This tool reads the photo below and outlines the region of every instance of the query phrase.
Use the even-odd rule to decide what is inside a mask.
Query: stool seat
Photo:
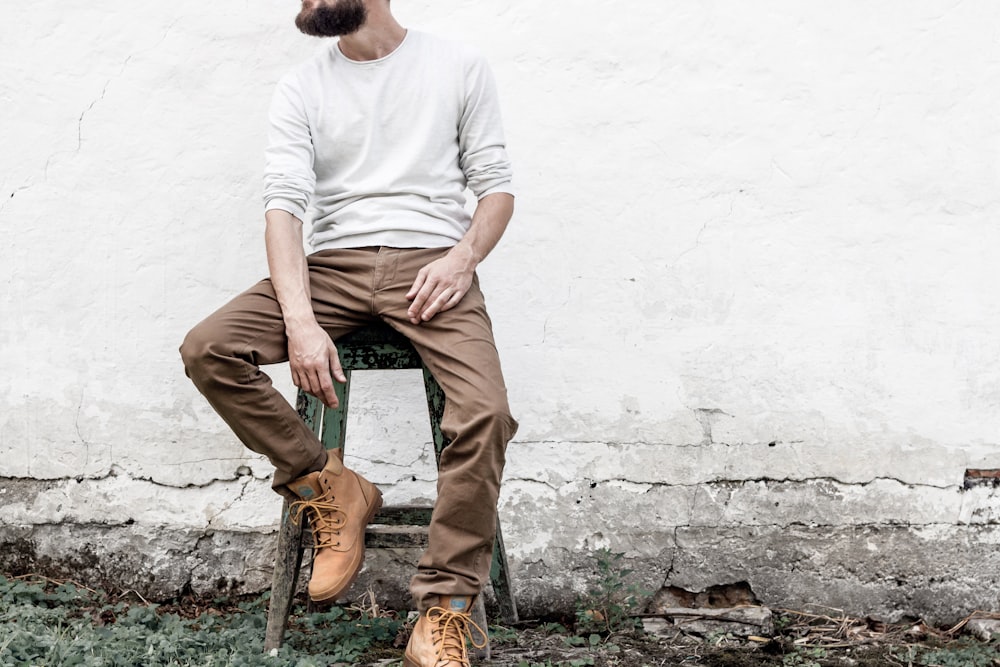
[[[300,390],[297,399],[298,414],[318,437],[325,448],[343,459],[351,376],[354,370],[422,369],[436,460],[439,466],[441,452],[449,443],[440,430],[446,395],[407,338],[384,323],[376,323],[343,336],[335,342],[347,382],[334,384],[340,407],[336,409],[326,408],[318,399]],[[287,499],[283,508],[273,578],[265,641],[265,649],[279,648],[282,644],[304,550],[302,544],[306,520],[295,526],[289,519]],[[366,548],[424,547],[427,542],[427,531],[433,507],[420,506],[384,506],[371,522],[381,528],[368,528],[365,539]],[[501,618],[508,623],[516,622],[518,617],[510,581],[510,573],[498,518],[490,578]],[[487,623],[481,595],[472,615],[484,629]]]

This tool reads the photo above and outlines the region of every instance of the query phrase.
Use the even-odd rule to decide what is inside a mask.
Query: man
[[[489,573],[495,529],[497,501],[506,445],[516,430],[475,268],[497,244],[513,213],[511,177],[493,78],[483,59],[464,47],[401,27],[391,13],[389,0],[304,0],[295,24],[306,34],[341,39],[281,79],[273,99],[265,170],[265,240],[270,277],[244,292],[190,331],[181,348],[187,374],[247,447],[267,456],[275,466],[274,489],[293,499],[293,516],[309,513],[317,546],[309,592],[315,601],[335,600],[348,589],[363,564],[363,528],[382,504],[379,489],[326,452],[258,367],[288,360],[295,384],[335,408],[334,382],[345,382],[333,340],[379,318],[408,337],[447,395],[441,430],[452,441],[441,456],[437,501],[429,531],[429,545],[410,584],[420,615],[405,655],[408,667],[469,665],[465,650],[471,607]],[[312,202],[311,255],[302,251],[302,221]],[[479,200],[471,217],[464,208],[466,185]]]

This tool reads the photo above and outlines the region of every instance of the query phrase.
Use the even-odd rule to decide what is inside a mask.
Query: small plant
[[[516,630],[504,626],[494,625],[489,625],[489,631],[490,641],[493,643],[514,646],[518,645],[519,634]]]
[[[705,640],[707,643],[713,646],[723,646],[730,645],[734,643],[738,643],[739,640],[730,632],[719,631],[717,632],[713,632],[706,635]]]
[[[827,657],[827,651],[822,648],[813,648],[809,649],[798,649],[791,653],[787,654],[782,657],[782,667],[823,667],[817,659]]]
[[[794,623],[794,621],[792,617],[786,614],[775,614],[773,618],[773,624],[775,633],[780,635]]]
[[[989,642],[981,642],[977,640],[963,639],[945,646],[933,647],[910,647],[905,655],[909,663],[915,666],[940,667],[994,667],[1000,663],[1000,640],[994,639]],[[897,653],[896,657],[903,657]]]
[[[603,641],[603,639],[601,635],[597,633],[590,633],[588,637],[585,637],[577,635],[571,635],[563,637],[562,639],[565,644],[570,647],[586,647],[584,646],[595,647],[600,646]]]
[[[547,634],[568,634],[569,630],[563,624],[556,622],[546,622],[539,626],[540,630]]]
[[[301,635],[294,640],[296,648],[310,653],[330,655],[338,662],[355,662],[366,652],[376,645],[390,645],[398,633],[404,622],[385,615],[373,616],[353,610],[349,611],[339,607],[333,607],[325,611],[301,616],[297,622]]]
[[[522,660],[518,663],[518,667],[586,667],[595,665],[594,658],[586,657],[564,661],[554,662],[547,660],[543,662],[530,662],[526,660]]]
[[[606,636],[616,632],[633,631],[642,627],[640,621],[632,616],[639,604],[639,598],[646,594],[636,584],[627,582],[627,577],[634,571],[622,567],[621,562],[625,554],[612,552],[608,548],[602,548],[595,553],[599,575],[596,585],[588,591],[587,595],[577,599],[576,628],[578,633],[599,633]]]

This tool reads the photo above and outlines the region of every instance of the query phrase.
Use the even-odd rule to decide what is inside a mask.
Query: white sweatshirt
[[[337,44],[289,72],[279,83],[272,102],[264,184],[265,210],[282,209],[303,220],[311,202],[313,226],[308,238],[313,250],[384,245],[392,247],[444,247],[456,244],[469,228],[471,217],[464,207],[466,186],[479,198],[498,192],[512,193],[511,176],[494,80],[486,60],[467,47],[411,30],[393,53],[375,61],[352,61],[342,54]]]

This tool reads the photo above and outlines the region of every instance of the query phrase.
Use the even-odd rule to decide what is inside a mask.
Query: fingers
[[[304,359],[293,361],[291,365],[291,373],[294,384],[302,390],[315,396],[325,405],[335,409],[340,405],[336,393],[334,382],[346,383],[346,377],[340,362],[336,348],[332,341],[327,339],[325,349]]]
[[[337,382],[346,383],[347,381],[346,375],[343,370],[336,347],[331,340],[330,347],[330,368],[334,378]]]
[[[318,385],[318,390],[315,394],[325,405],[331,408],[337,408],[339,403],[335,391],[331,374],[329,370],[325,371],[318,371],[313,379],[314,383]]]
[[[293,373],[293,381],[296,386],[319,399],[326,406],[332,408],[338,408],[338,401],[330,372],[314,371]]]
[[[444,289],[437,294],[430,297],[428,305],[419,316],[421,321],[427,322],[437,314],[449,310],[459,303],[464,295],[464,291],[460,291],[456,289]]]
[[[471,285],[471,275],[446,271],[439,260],[420,270],[414,283],[405,298],[412,300],[407,315],[411,323],[416,324],[428,321],[437,314],[455,307],[466,294]]]
[[[427,279],[428,268],[424,266],[418,273],[413,285],[405,296],[406,299],[413,300],[418,294],[423,287]]]
[[[427,268],[423,267],[418,273],[413,285],[406,295],[407,299],[412,301],[407,313],[409,320],[414,324],[418,324],[425,305],[433,290],[433,285],[429,284],[427,278]]]
[[[439,312],[447,309],[458,303],[462,295],[457,289],[446,287],[441,284],[433,284],[429,282],[425,282],[422,288],[415,296],[407,314],[412,324],[418,324],[422,321],[426,322]]]
[[[317,389],[314,393],[326,406],[335,409],[340,405],[337,397],[334,382],[346,383],[346,376],[342,368],[337,350],[331,340],[327,349],[328,353],[327,362],[321,367],[317,368],[312,380]]]

